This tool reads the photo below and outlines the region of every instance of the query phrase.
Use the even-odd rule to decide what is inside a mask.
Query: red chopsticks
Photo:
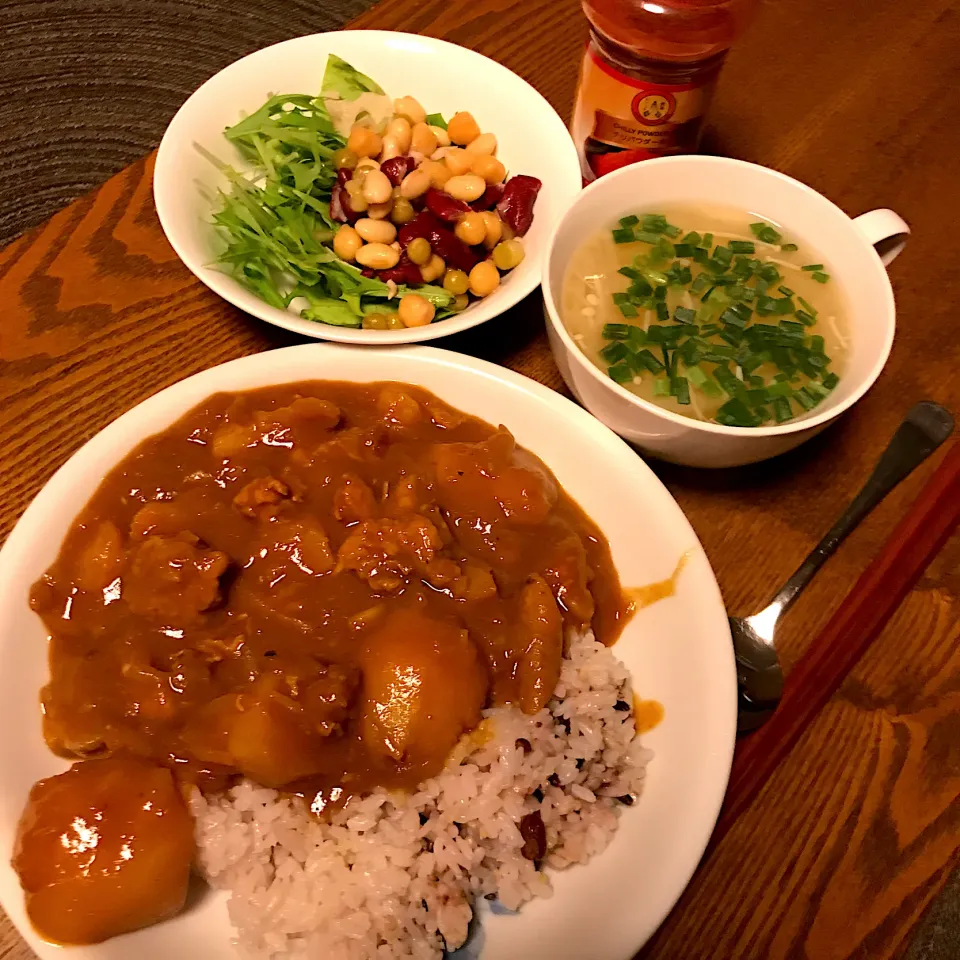
[[[953,441],[940,464],[889,538],[811,646],[786,677],[783,697],[774,715],[762,728],[738,744],[724,805],[711,843],[716,844],[748,806],[814,718],[828,702],[960,522],[960,443]]]

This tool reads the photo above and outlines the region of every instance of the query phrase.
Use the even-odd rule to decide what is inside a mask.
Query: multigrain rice
[[[443,772],[407,795],[380,791],[349,803],[326,823],[313,816],[302,802],[246,782],[217,797],[192,796],[202,872],[213,886],[230,890],[229,911],[241,955],[260,959],[287,957],[323,960],[436,960],[466,941],[474,899],[486,896],[513,910],[532,897],[551,897],[551,882],[543,867],[562,868],[585,862],[608,845],[617,827],[620,807],[640,792],[649,753],[635,736],[630,679],[622,664],[590,634],[570,637],[556,694],[545,709],[531,718],[512,707],[487,710],[481,726],[457,748]],[[546,834],[546,855],[537,863],[522,856],[521,818],[539,811]]]

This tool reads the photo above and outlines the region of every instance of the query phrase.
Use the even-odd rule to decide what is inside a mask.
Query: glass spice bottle
[[[578,149],[585,181],[589,181],[622,166],[653,157],[697,151],[703,117],[728,51],[741,32],[757,0],[583,0],[583,9],[591,25],[590,38],[584,58],[571,130]]]

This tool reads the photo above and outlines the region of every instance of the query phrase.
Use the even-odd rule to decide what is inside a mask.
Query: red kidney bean
[[[477,200],[470,203],[470,207],[475,211],[480,212],[493,210],[497,205],[501,199],[504,189],[503,184],[493,184],[487,186],[483,195]]]
[[[365,268],[361,270],[361,275],[369,279],[375,279],[377,275],[376,272],[369,268]]]
[[[346,168],[340,168],[337,172],[337,182],[342,186],[344,186],[352,179],[353,171]]]
[[[428,210],[424,210],[412,221],[401,228],[398,234],[398,240],[404,248],[415,238],[422,237],[429,241],[434,252],[450,266],[469,272],[480,259],[474,252],[448,229]]]
[[[397,284],[417,285],[423,283],[423,278],[419,267],[409,260],[405,250],[395,267],[376,272],[376,277],[385,282],[392,281]]]
[[[542,185],[539,179],[525,175],[518,175],[511,178],[505,185],[502,197],[497,207],[501,217],[514,231],[517,236],[523,236],[529,229],[533,221],[533,208]]]
[[[393,186],[399,186],[403,179],[413,169],[414,163],[413,158],[408,156],[398,156],[385,161],[381,164],[380,169],[387,177]]]
[[[434,188],[430,188],[426,195],[426,207],[439,219],[449,222],[456,223],[464,213],[470,212],[470,207],[466,202],[454,198]]]
[[[546,852],[546,833],[540,810],[522,816],[519,825],[519,830],[524,842],[521,849],[522,856],[528,860],[537,861],[542,859]]]
[[[351,222],[347,210],[349,207],[348,195],[340,183],[333,185],[330,202],[330,212],[331,218],[335,221],[343,223],[347,223]]]

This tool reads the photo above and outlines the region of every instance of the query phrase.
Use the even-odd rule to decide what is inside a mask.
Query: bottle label
[[[621,73],[600,57],[591,44],[585,54],[571,132],[580,154],[584,178],[589,181],[627,164],[654,157],[696,151],[700,125],[715,78],[711,76],[699,84],[660,84],[637,79]]]

